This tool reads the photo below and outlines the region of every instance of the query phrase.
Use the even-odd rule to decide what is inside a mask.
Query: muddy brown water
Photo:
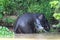
[[[42,33],[38,34],[15,34],[14,38],[18,38],[23,39],[21,38],[30,39],[59,39],[60,40],[60,33]]]
[[[54,33],[46,33],[34,34],[13,34],[16,36],[12,37],[17,40],[17,39],[21,40],[19,39],[24,40],[28,40],[26,39],[30,40],[28,39],[35,40],[60,40],[60,33],[56,33],[58,32]],[[12,31],[14,30],[12,28],[8,28]]]
[[[17,39],[21,40],[19,39],[23,40],[24,38],[24,40],[26,39],[39,40],[60,40],[60,33],[56,32],[52,33],[54,32],[49,32],[51,33],[46,33],[34,34],[13,34],[16,36],[12,37],[17,40]],[[10,28],[11,31],[14,31],[12,30],[14,29]]]

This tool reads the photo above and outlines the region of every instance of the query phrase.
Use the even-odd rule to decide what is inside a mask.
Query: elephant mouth
[[[40,24],[36,24],[35,27],[35,28],[37,31],[38,32],[47,32],[44,27]]]
[[[44,28],[42,29],[36,28],[37,32],[47,32]]]

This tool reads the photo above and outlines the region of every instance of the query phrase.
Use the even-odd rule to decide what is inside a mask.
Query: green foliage
[[[6,20],[7,23],[13,23],[14,21],[14,19],[8,18]]]
[[[5,5],[6,7],[8,3],[9,5],[9,0],[0,0],[0,12],[3,12],[5,9]]]
[[[50,2],[51,8],[53,7],[54,8],[56,8],[56,7],[59,2],[60,1],[52,1]]]
[[[54,13],[54,15],[53,15],[55,19],[60,20],[60,13]]]
[[[58,3],[58,0],[47,0],[49,1],[45,0],[0,0],[0,14],[1,12],[5,15],[15,15],[13,14],[17,15],[21,15],[26,12],[37,13],[44,13],[45,14],[47,19],[50,21],[52,19],[55,8]],[[7,18],[8,23],[13,22],[11,21],[14,21],[9,18]],[[2,17],[1,16],[1,18],[2,18]]]
[[[58,29],[59,28],[60,28],[60,23],[56,25]]]
[[[57,30],[58,29],[55,29],[51,28],[50,31],[51,32],[55,32],[56,34]]]
[[[55,19],[60,20],[60,1],[58,0],[53,0],[49,2],[50,5],[52,9],[53,13],[52,15]],[[53,20],[54,20],[54,19],[53,18]]]
[[[0,37],[13,37],[14,36],[14,32],[10,31],[7,27],[3,26],[4,27],[0,26]]]
[[[0,11],[1,13],[4,9],[4,0],[0,0]]]
[[[16,8],[14,6],[15,4],[13,0],[6,0],[5,3],[6,1],[4,8],[5,6],[5,11],[4,9],[5,13],[6,14],[10,15],[13,10],[13,8]],[[13,14],[13,13],[12,12],[12,14]]]
[[[28,7],[27,13],[28,12],[37,13],[41,13],[45,14],[46,18],[50,21],[51,20],[53,11],[52,10],[49,3],[50,1],[43,2],[45,1],[43,0],[41,0],[41,4],[38,0],[38,2],[35,1],[35,3],[31,3]]]
[[[16,19],[9,17],[5,18],[3,18],[4,21],[8,23],[14,23]]]
[[[59,1],[55,2],[56,6],[55,7],[54,14],[53,15],[55,19],[60,20],[60,1],[58,2]]]
[[[56,7],[54,12],[56,13],[60,13],[60,0]]]
[[[0,13],[0,19],[4,18],[3,17],[2,13]]]
[[[59,23],[55,25],[52,26],[54,27],[51,27],[50,31],[52,32],[56,32],[60,31],[59,28],[60,30],[60,23]]]
[[[32,3],[30,7],[28,7],[28,12],[41,12],[39,11],[43,9],[39,7],[41,6],[39,5],[32,5]]]

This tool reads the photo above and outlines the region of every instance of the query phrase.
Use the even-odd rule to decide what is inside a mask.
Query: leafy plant
[[[31,3],[29,7],[28,5],[28,11],[27,9],[28,12],[37,13],[41,13],[45,14],[46,18],[50,21],[51,20],[53,11],[51,9],[49,2],[47,2],[41,1],[44,3],[41,3],[37,4],[39,3],[32,4]]]
[[[0,13],[0,19],[4,18],[3,17],[2,13]]]
[[[54,13],[54,15],[53,15],[55,19],[60,20],[60,13]]]
[[[50,4],[52,9],[53,6],[53,8],[57,8],[56,7],[59,2],[58,0],[56,1],[52,1],[48,4]]]
[[[7,23],[14,23],[16,19],[15,19],[11,17],[6,17],[8,18],[3,18],[3,21]]]
[[[7,27],[3,26],[4,27],[0,26],[0,37],[14,37],[14,32],[10,31]]]
[[[0,12],[3,12],[4,8],[4,0],[0,0]]]

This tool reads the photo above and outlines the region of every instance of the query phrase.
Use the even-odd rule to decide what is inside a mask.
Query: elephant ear
[[[42,19],[43,17],[43,15],[42,14],[37,18]]]

